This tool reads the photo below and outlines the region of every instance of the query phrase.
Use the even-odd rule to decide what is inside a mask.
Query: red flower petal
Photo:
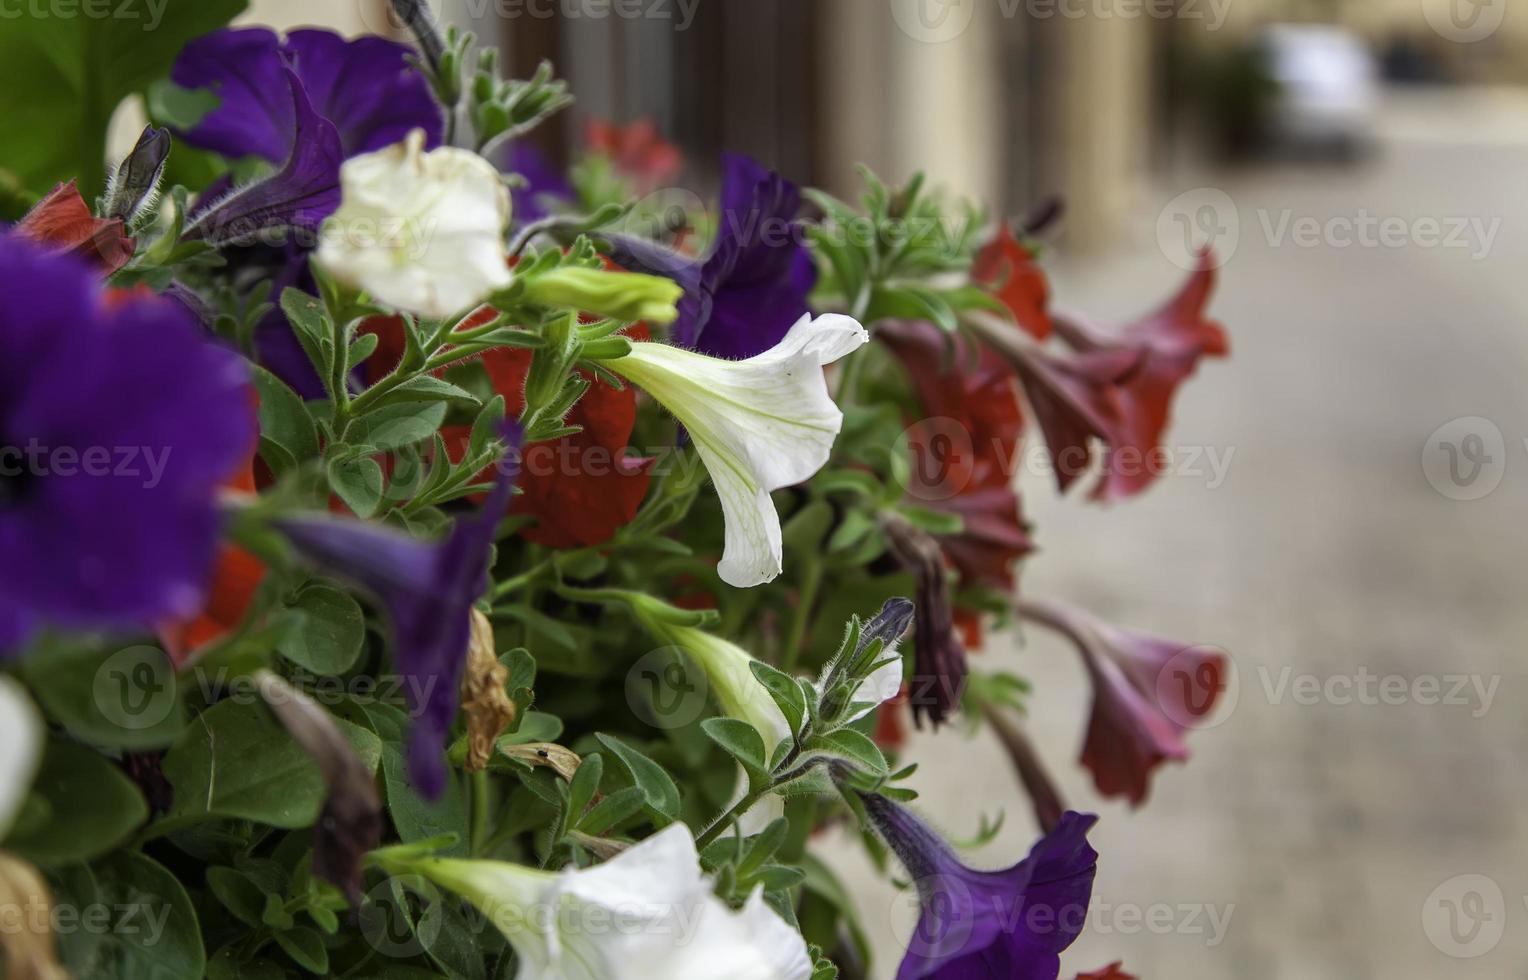
[[[1095,500],[1121,500],[1146,490],[1167,468],[1161,446],[1178,388],[1194,374],[1203,356],[1225,356],[1230,350],[1224,327],[1204,314],[1217,279],[1213,257],[1206,251],[1200,265],[1178,293],[1157,310],[1128,325],[1115,337],[1073,321],[1056,318],[1058,333],[1077,350],[1092,352],[1133,349],[1140,352],[1141,368],[1119,386],[1116,398],[1120,420],[1101,478],[1091,494]]]
[[[60,251],[76,254],[97,266],[108,277],[123,267],[132,257],[136,244],[135,239],[126,235],[124,222],[119,219],[99,219],[94,217],[73,181],[56,185],[14,228],[12,232],[39,243],[54,246]]]
[[[623,127],[603,120],[590,120],[586,130],[586,142],[591,151],[611,158],[618,172],[634,181],[638,194],[646,194],[674,181],[684,168],[684,159],[680,150],[663,139],[651,119],[641,118]]]
[[[588,547],[604,543],[634,517],[648,490],[650,462],[625,456],[636,418],[636,392],[632,387],[617,389],[591,376],[592,386],[567,415],[567,423],[584,429],[574,435],[525,447],[520,482],[523,493],[516,497],[510,512],[534,516],[538,522],[521,532],[528,540],[552,548]],[[496,390],[505,397],[508,413],[513,417],[523,410],[525,381],[533,353],[527,349],[497,348],[481,356]]]
[[[1076,980],[1137,980],[1136,976],[1125,973],[1122,968],[1122,962],[1116,962],[1099,971],[1088,973],[1079,974]]]
[[[1009,310],[1017,323],[1036,340],[1044,340],[1051,334],[1052,325],[1048,311],[1049,287],[1043,271],[1030,251],[1015,238],[1011,229],[1004,223],[997,234],[979,253],[972,270],[972,279],[986,285]]]
[[[1024,426],[1023,414],[1013,370],[986,346],[975,349],[962,336],[951,337],[933,325],[922,321],[886,321],[877,327],[876,336],[885,342],[906,368],[928,419],[952,420],[964,430],[956,434],[963,450],[967,436],[972,450],[969,457],[960,452],[938,460],[942,469],[937,485],[960,493],[971,487],[1007,486],[1011,479]],[[919,494],[916,487],[913,494],[931,502],[949,493]]]
[[[200,615],[190,621],[166,625],[160,629],[161,640],[176,667],[184,665],[194,652],[228,635],[242,622],[267,571],[266,566],[254,555],[236,544],[223,547],[217,562],[206,605]]]

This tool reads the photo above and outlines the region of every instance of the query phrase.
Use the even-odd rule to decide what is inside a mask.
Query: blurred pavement
[[[1076,654],[1048,633],[995,641],[976,667],[1008,666],[1035,681],[1030,727],[1073,807],[1103,814],[1092,840],[1102,856],[1089,929],[1063,959],[1064,978],[1118,960],[1147,980],[1492,977],[1521,975],[1528,956],[1528,724],[1522,649],[1528,628],[1528,266],[1528,95],[1494,92],[1407,95],[1387,107],[1377,154],[1359,166],[1289,165],[1230,176],[1179,180],[1141,210],[1141,240],[1121,244],[1110,259],[1055,265],[1059,301],[1108,323],[1155,306],[1185,275],[1165,259],[1153,236],[1161,207],[1181,192],[1209,184],[1231,195],[1241,235],[1212,308],[1232,334],[1233,359],[1207,364],[1179,401],[1172,443],[1235,453],[1225,482],[1212,490],[1208,476],[1172,475],[1139,500],[1105,511],[1025,477],[1026,503],[1044,549],[1025,577],[1029,594],[1071,600],[1121,624],[1231,650],[1239,671],[1236,706],[1217,728],[1190,734],[1191,762],[1161,769],[1141,811],[1100,802],[1076,761],[1090,697]],[[971,861],[992,868],[1022,857],[1036,832],[1004,755],[986,734],[974,744],[928,736],[913,745],[921,810],[954,837],[973,836],[981,814],[1008,811],[1002,834]],[[882,957],[876,976],[891,978],[912,904],[867,874],[856,848],[827,840],[821,852],[848,877]],[[1419,229],[1398,247],[1274,240],[1282,218],[1354,218],[1363,210]],[[1492,241],[1468,231],[1466,248],[1432,243],[1427,222],[1472,218],[1480,230],[1501,221]],[[1364,675],[1395,675],[1405,704],[1356,703]],[[1456,446],[1455,484],[1438,437]],[[1451,499],[1481,492],[1500,474],[1500,486],[1480,500]],[[1210,916],[1229,924],[1215,944]],[[1424,451],[1443,491],[1424,476]]]

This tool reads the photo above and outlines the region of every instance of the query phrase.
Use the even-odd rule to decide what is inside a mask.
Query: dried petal
[[[497,658],[492,624],[480,610],[474,609],[472,613],[472,632],[468,652],[468,661],[462,683],[462,707],[467,715],[468,755],[465,768],[469,772],[479,772],[486,768],[499,737],[513,723],[516,716],[516,707],[506,690],[509,673]]]

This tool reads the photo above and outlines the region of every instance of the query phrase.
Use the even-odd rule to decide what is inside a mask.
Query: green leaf
[[[256,365],[250,365],[253,382],[259,398],[259,414],[261,455],[278,475],[289,461],[299,463],[318,456],[319,442],[316,428],[301,398],[287,385],[268,371]],[[285,457],[267,452],[267,446],[274,446],[285,452]]]
[[[380,344],[380,335],[376,333],[365,333],[358,336],[351,344],[348,355],[347,368],[347,373],[362,364],[375,353]]]
[[[43,819],[24,819],[4,842],[5,848],[39,864],[55,865],[78,861],[87,861],[107,853],[126,841],[148,817],[148,807],[138,787],[111,761],[83,745],[50,738],[33,789],[34,798],[41,802]]]
[[[17,8],[8,14],[0,38],[0,118],[6,119],[7,137],[0,145],[0,167],[11,171],[35,191],[75,177],[87,202],[103,190],[107,126],[120,101],[165,75],[187,41],[223,26],[246,8],[246,0],[164,0],[154,3],[116,3],[83,3],[70,6],[74,16],[62,16],[61,8],[34,13]]]
[[[48,717],[82,740],[98,746],[135,750],[166,748],[185,725],[185,711],[177,696],[177,682],[174,666],[166,653],[156,647],[136,646],[112,652],[88,643],[69,643],[46,640],[21,666],[23,676]]]
[[[569,785],[569,799],[567,811],[567,822],[569,826],[575,826],[598,791],[603,769],[603,758],[597,753],[584,757]]]
[[[383,400],[389,404],[396,403],[426,401],[463,401],[475,405],[479,404],[479,399],[470,392],[456,385],[431,375],[420,375],[406,382],[387,394]]]
[[[577,825],[578,830],[597,837],[633,816],[645,806],[646,794],[639,786],[630,786],[608,795],[592,808]]]
[[[276,942],[287,955],[300,966],[310,972],[323,976],[329,974],[329,957],[321,936],[316,931],[303,927],[297,927],[288,930],[276,932],[274,936]]]
[[[174,790],[175,804],[165,820],[190,824],[201,818],[222,817],[245,819],[289,829],[311,826],[321,812],[326,789],[318,767],[262,703],[230,698],[215,705],[193,722],[171,748],[162,762],[163,771]],[[364,763],[374,772],[382,754],[381,740],[371,732],[338,718],[334,719]]]
[[[616,737],[598,732],[596,738],[620,759],[632,777],[634,784],[643,790],[649,814],[660,828],[678,819],[680,808],[680,793],[669,774],[654,761]]]
[[[363,647],[366,633],[364,613],[356,600],[342,590],[323,582],[310,582],[299,590],[289,608],[300,613],[296,627],[287,631],[276,648],[284,657],[320,676],[341,675],[353,666]]]
[[[453,777],[447,780],[446,789],[437,801],[428,800],[415,788],[409,776],[405,747],[408,719],[403,711],[391,705],[374,702],[357,703],[382,743],[382,771],[389,813],[400,838],[404,843],[416,843],[446,836],[454,837],[454,842],[440,850],[441,857],[465,857],[470,836],[466,805],[459,781]]]
[[[241,871],[230,867],[220,866],[207,869],[206,878],[209,889],[222,905],[239,920],[250,926],[259,927],[262,923],[266,896],[259,886]]]
[[[813,736],[805,746],[808,752],[823,752],[859,763],[875,773],[884,773],[889,769],[882,752],[869,737],[856,730],[846,728],[824,735]]]
[[[329,460],[327,471],[329,486],[357,516],[364,519],[372,517],[376,512],[381,502],[384,489],[384,474],[377,460],[369,456],[347,455]]]
[[[59,935],[61,958],[72,977],[109,977],[113,980],[201,980],[207,962],[196,912],[183,886],[171,872],[141,852],[122,850],[88,867],[79,864],[63,873],[54,906],[79,910],[106,909],[111,917],[97,928],[62,930]]]
[[[325,347],[333,344],[332,327],[322,303],[318,298],[295,288],[286,288],[279,298],[281,308],[294,332],[318,367],[326,359],[312,357]]]
[[[354,421],[348,437],[352,443],[371,446],[380,451],[389,451],[417,443],[429,438],[439,430],[447,411],[447,405],[441,401],[421,408],[417,403],[407,402],[383,407],[367,413]]]
[[[793,733],[799,733],[806,713],[806,699],[800,686],[794,678],[761,661],[753,660],[750,667],[755,677],[763,684],[782,712]]]
[[[744,766],[752,780],[759,781],[768,778],[768,766],[763,741],[757,730],[751,725],[733,718],[716,717],[707,719],[700,724],[708,736]]]

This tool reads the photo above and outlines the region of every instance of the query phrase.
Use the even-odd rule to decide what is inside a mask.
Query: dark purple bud
[[[171,146],[170,131],[149,126],[145,128],[133,150],[120,164],[109,180],[103,217],[123,220],[129,224],[154,202]]]
[[[895,558],[914,575],[917,587],[914,672],[909,684],[908,697],[916,724],[921,728],[925,716],[937,728],[959,707],[967,674],[966,652],[955,631],[949,579],[942,550],[934,537],[893,512],[882,513],[881,520]]]

